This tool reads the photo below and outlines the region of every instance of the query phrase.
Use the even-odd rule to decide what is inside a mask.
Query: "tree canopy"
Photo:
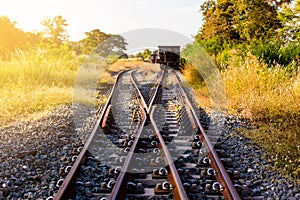
[[[229,43],[233,42],[235,43],[269,38],[275,34],[275,30],[280,27],[280,24],[277,15],[276,6],[271,4],[266,1],[258,0],[254,0],[250,1],[246,0],[207,0],[202,4],[200,9],[203,15],[204,23],[196,37],[197,40],[207,40],[216,38],[220,44],[223,44],[225,41]]]
[[[79,41],[68,41],[69,36],[66,29],[68,25],[67,21],[61,16],[56,16],[52,18],[45,18],[41,23],[44,27],[44,31],[36,33],[26,32],[16,27],[16,23],[11,21],[8,17],[4,16],[0,17],[0,59],[9,58],[12,53],[17,49],[25,50],[36,47],[37,44],[39,48],[46,49],[48,48],[53,49],[62,47],[67,48],[74,50],[78,54],[89,54],[93,52],[105,57],[109,55],[116,55],[120,56],[123,55],[127,44],[125,40],[122,36],[103,32],[98,29],[94,29],[88,32],[85,32],[85,38]]]
[[[278,14],[278,18],[279,18],[282,25],[282,27],[278,32],[281,38],[285,43],[294,42],[299,43],[300,41],[300,0],[296,0],[294,4],[285,4],[279,12]]]
[[[86,54],[88,54],[92,52],[95,48],[109,37],[109,35],[103,32],[102,33],[99,29],[95,29],[89,32],[86,32],[84,33],[86,37],[78,42],[80,43],[80,44],[82,48],[82,52]]]
[[[67,21],[61,17],[63,16],[56,16],[53,18],[45,18],[42,22],[41,24],[45,26],[45,29],[43,33],[44,35],[44,40],[49,43],[56,45],[61,45],[68,37],[68,33],[67,35],[66,27],[69,25],[65,22]]]
[[[122,36],[118,35],[109,34],[109,37],[104,41],[99,44],[95,50],[95,52],[99,54],[104,57],[111,56],[109,55],[121,56],[124,54],[124,50],[126,50],[126,46],[127,44]]]
[[[29,48],[29,45],[32,45],[38,43],[40,39],[39,35],[34,33],[26,32],[16,27],[16,23],[11,21],[8,17],[4,16],[1,16],[0,19],[0,57],[4,59],[4,58],[8,58],[11,52],[16,50],[17,49],[24,49],[22,50]]]
[[[200,7],[203,17],[204,23],[195,37],[196,41],[200,43],[210,54],[215,55],[215,60],[221,69],[223,65],[232,55],[230,52],[237,52],[241,55],[246,55],[249,51],[260,59],[265,61],[269,66],[276,65],[286,66],[299,61],[300,57],[300,0],[240,0],[206,0]]]

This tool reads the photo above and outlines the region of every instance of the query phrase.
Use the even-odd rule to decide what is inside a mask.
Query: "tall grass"
[[[19,51],[15,53],[9,61],[0,61],[0,126],[6,125],[11,122],[17,121],[29,115],[40,111],[44,111],[59,104],[70,103],[72,100],[73,86],[79,64],[72,52],[65,47],[58,48],[60,49],[37,50],[33,50],[29,52],[25,52]]]
[[[141,66],[144,62],[134,60],[99,59],[98,55],[84,56],[75,56],[74,52],[70,50],[66,45],[59,48],[44,47],[40,49],[36,49],[26,52],[18,51],[13,55],[9,61],[0,61],[0,127],[8,125],[8,124],[33,117],[35,118],[39,117],[47,111],[58,105],[72,103],[73,101],[86,103],[95,102],[95,90],[97,83],[104,84],[114,82],[114,76],[118,71],[136,66]],[[81,67],[80,74],[78,75],[80,65]],[[74,86],[77,86],[75,93]]]
[[[227,109],[230,114],[237,114],[250,120],[257,125],[257,128],[250,130],[240,130],[242,134],[249,137],[264,148],[268,153],[268,157],[274,162],[274,166],[279,169],[285,174],[289,174],[295,178],[299,179],[300,175],[300,99],[300,76],[296,66],[288,67],[277,66],[270,68],[268,65],[261,62],[254,56],[249,55],[242,59],[237,56],[231,57],[228,61],[228,68],[221,73],[223,80],[226,93],[227,103]],[[207,87],[202,84],[195,85],[194,79],[200,79],[198,73],[191,74],[191,66],[187,66],[183,73],[192,84],[196,90],[196,94],[200,102],[206,102],[210,101]]]
[[[228,100],[227,102],[229,111],[235,113],[239,113],[244,117],[252,119],[269,119],[280,116],[284,114],[297,114],[300,110],[300,102],[299,85],[297,85],[298,77],[296,71],[279,66],[271,68],[257,60],[256,57],[250,55],[243,61],[229,61],[229,67],[222,73]]]
[[[274,166],[280,169],[285,173],[290,175],[296,178],[300,178],[300,99],[299,73],[296,67],[288,67],[276,66],[271,68],[266,64],[260,62],[253,56],[249,55],[243,62],[229,61],[229,66],[227,70],[222,73],[227,96],[228,109],[230,113],[238,114],[245,118],[250,119],[259,126],[257,129],[243,131],[247,137],[251,138],[256,142],[264,147],[269,154],[270,158],[274,163]]]

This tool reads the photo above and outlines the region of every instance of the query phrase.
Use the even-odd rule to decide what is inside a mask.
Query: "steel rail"
[[[239,200],[241,199],[234,186],[220,159],[213,146],[209,138],[201,124],[194,109],[191,104],[180,83],[179,82],[179,78],[174,74],[176,82],[177,82],[179,88],[180,88],[182,96],[185,98],[185,101],[193,115],[196,122],[201,132],[200,136],[203,142],[205,142],[207,146],[209,149],[212,161],[212,165],[216,170],[219,174],[215,178],[224,186],[225,186],[223,191],[222,192],[224,198],[229,200],[230,199]]]
[[[110,108],[109,105],[111,102],[112,95],[113,95],[117,84],[121,76],[125,73],[132,70],[124,70],[118,74],[114,85],[106,103],[101,113],[99,118],[98,118],[90,136],[89,137],[84,146],[73,165],[70,171],[66,177],[65,178],[62,184],[54,198],[55,200],[68,199],[72,198],[72,196],[74,192],[74,186],[72,182],[73,179],[76,175],[80,166],[84,161],[87,156],[88,152],[88,149],[94,138],[96,134],[98,128],[103,121],[106,121],[105,117],[109,117],[104,113],[106,113],[108,108]]]
[[[143,114],[143,120],[141,124],[141,126],[137,134],[133,144],[129,152],[123,165],[120,173],[117,179],[109,198],[111,200],[115,200],[124,199],[125,195],[126,195],[125,186],[126,182],[129,180],[130,176],[129,172],[128,174],[128,168],[129,170],[130,163],[134,155],[134,152],[137,146],[139,138],[142,133],[148,114],[145,112],[148,111],[152,107],[148,107],[141,92],[136,83],[136,82],[133,77],[132,74],[135,70],[134,70],[130,72],[130,81],[131,83],[134,87],[137,93],[140,100],[141,100],[140,104],[139,104]],[[156,96],[158,89],[159,86],[162,80],[162,76],[157,83],[156,86],[155,93],[151,98],[151,102],[153,102]]]
[[[155,85],[156,85],[154,92],[150,101],[149,106],[147,104],[141,92],[136,83],[136,82],[133,77],[132,74],[134,72],[133,70],[130,74],[130,79],[132,84],[133,84],[137,91],[140,98],[141,98],[142,104],[146,110],[147,112],[148,113],[149,113],[154,101],[158,91],[159,87],[160,86],[165,74],[165,70],[164,68],[163,73],[156,83]]]
[[[129,152],[123,165],[120,173],[117,179],[109,198],[111,200],[115,200],[124,199],[125,195],[126,195],[125,186],[126,183],[130,177],[130,175],[128,172],[129,166],[132,159],[134,155],[134,152],[136,148],[145,123],[146,121],[146,114],[144,110],[142,109],[144,108],[140,103],[140,107],[143,113],[143,120],[141,124],[141,127],[138,132]]]
[[[163,69],[163,73],[160,78],[161,79],[157,79],[159,80],[157,81],[155,90],[152,96],[152,98],[149,104],[147,111],[149,113],[151,108],[153,104],[159,88],[159,86],[161,86],[162,81],[165,75],[165,68]]]
[[[138,94],[138,98],[139,97],[144,108],[147,110],[148,107],[146,102],[140,90],[137,85],[135,80],[134,79],[132,75],[133,71],[130,73],[130,81],[135,88]]]
[[[161,77],[157,82],[155,91],[150,102],[149,107],[145,107],[147,111],[150,115],[150,123],[160,143],[160,146],[165,156],[165,160],[170,169],[170,173],[167,175],[170,182],[174,187],[172,191],[175,200],[183,200],[188,199],[187,195],[184,188],[179,175],[175,166],[173,159],[163,138],[153,118],[153,114],[156,106],[152,106],[155,98],[157,94],[159,87],[160,86],[165,75],[165,68]],[[142,96],[140,91],[133,79],[132,80],[134,85],[135,85],[139,95],[143,100],[143,96]],[[146,106],[148,106],[146,104],[142,104]],[[149,113],[150,111],[151,109],[151,113]]]
[[[153,108],[150,114],[151,123],[158,139],[160,143],[162,149],[165,156],[165,160],[170,169],[171,174],[168,174],[168,179],[169,177],[170,182],[174,187],[173,191],[172,192],[175,200],[186,200],[189,198],[188,197],[184,188],[181,180],[176,168],[172,157],[168,149],[167,145],[166,145],[162,136],[154,120],[153,115],[154,111],[156,106],[153,106]]]

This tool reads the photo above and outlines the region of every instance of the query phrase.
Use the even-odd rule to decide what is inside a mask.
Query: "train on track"
[[[151,62],[154,63],[159,63],[174,68],[172,69],[177,69],[179,68],[180,54],[180,46],[158,46],[158,52],[156,53],[151,54]]]

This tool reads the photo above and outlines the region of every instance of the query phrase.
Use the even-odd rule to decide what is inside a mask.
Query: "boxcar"
[[[175,69],[178,69],[180,57],[180,46],[158,46],[158,53],[155,53],[151,55],[151,61],[154,63],[158,63],[166,65],[171,67]]]

